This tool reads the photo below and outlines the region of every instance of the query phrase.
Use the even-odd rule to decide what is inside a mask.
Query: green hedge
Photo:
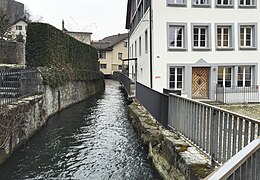
[[[94,79],[98,77],[101,78],[103,77],[102,73],[98,71],[98,60],[97,53],[96,49],[73,38],[52,26],[48,24],[40,23],[30,23],[27,30],[26,51],[26,65],[34,67],[41,67],[43,78],[45,83],[54,86],[60,85],[67,81],[74,80],[87,80]],[[83,70],[86,73],[82,73]]]

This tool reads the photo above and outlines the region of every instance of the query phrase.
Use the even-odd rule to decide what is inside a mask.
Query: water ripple
[[[0,179],[66,179],[123,180],[135,180],[161,179],[152,166],[150,161],[147,158],[147,154],[146,150],[141,143],[130,122],[125,98],[119,87],[119,83],[115,81],[110,80],[106,82],[106,90],[103,94],[91,98],[81,103],[71,107],[52,117],[44,128],[35,136],[30,140],[28,145],[19,149],[13,155],[0,169]]]

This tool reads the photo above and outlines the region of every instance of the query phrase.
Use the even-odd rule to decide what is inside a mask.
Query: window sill
[[[212,49],[208,47],[204,48],[199,48],[193,47],[192,50],[195,51],[210,51]]]
[[[234,5],[216,5],[216,8],[234,8]]]
[[[233,51],[234,49],[234,47],[217,47],[216,50],[219,51]]]
[[[187,51],[187,48],[168,48],[168,51]]]
[[[256,5],[239,5],[239,8],[244,9],[255,9],[256,7]]]
[[[209,4],[202,5],[200,4],[193,4],[192,6],[195,8],[211,8],[211,5]]]
[[[240,47],[239,50],[257,50],[257,47]]]
[[[186,7],[187,6],[185,2],[185,4],[169,4],[168,2],[167,6],[170,7]]]

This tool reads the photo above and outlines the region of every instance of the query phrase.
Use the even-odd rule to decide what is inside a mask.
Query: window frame
[[[139,36],[138,40],[139,44],[138,42],[139,46],[138,50],[139,48],[139,52],[138,55],[141,56],[142,54],[142,40],[141,36]]]
[[[21,25],[16,25],[16,30],[22,31],[23,30],[23,26]]]
[[[100,69],[107,69],[107,64],[102,64],[104,63],[100,64]],[[104,67],[101,66],[105,65],[104,66]]]
[[[222,82],[221,86],[219,86],[219,79],[218,77],[217,80],[217,86],[219,87],[231,88],[233,85],[234,67],[230,66],[219,66],[218,69],[218,74],[217,74],[219,78],[219,70],[221,68],[223,68],[222,77]],[[230,86],[226,86],[226,73],[227,75],[226,70],[227,69],[230,68],[231,72],[230,73],[231,78],[230,76]]]
[[[234,30],[234,25],[233,23],[229,23],[227,24],[215,24],[215,43],[216,49],[217,51],[224,50],[234,50],[235,41]],[[227,42],[229,42],[229,46],[228,47],[222,46],[218,46],[218,28],[228,28],[229,30],[229,39],[228,37],[229,41]],[[223,40],[224,39],[221,39],[221,43]],[[222,32],[221,35],[222,36],[223,36]]]
[[[118,53],[118,59],[121,60],[122,60],[123,56],[123,53],[119,52]]]
[[[238,46],[240,50],[257,50],[257,23],[239,23],[238,26]],[[250,27],[251,29],[252,34],[251,35],[251,41],[252,39],[251,44],[253,45],[249,46],[242,46],[241,43],[241,28],[247,28]]]
[[[167,23],[167,47],[169,51],[187,51],[187,43],[188,45],[187,40],[187,23]],[[182,47],[174,47],[170,46],[170,28],[171,26],[180,27],[184,28],[183,29],[183,34],[182,45],[183,43]]]
[[[148,54],[148,30],[145,30],[145,54]]]
[[[192,30],[191,28],[192,36],[191,35],[192,43],[191,41],[192,49],[193,50],[197,51],[202,50],[206,51],[211,50],[211,25],[210,23],[204,24],[206,23],[199,23],[201,24],[196,23],[192,23],[191,26]],[[206,40],[205,42],[207,43],[206,47],[195,47],[194,44],[194,28],[205,28],[206,30]],[[199,42],[199,39],[198,40]]]
[[[247,5],[241,4],[240,0],[239,0],[238,5],[239,8],[256,8],[257,6],[257,0],[251,0],[252,4],[253,5]],[[245,1],[246,0],[244,0],[244,1]]]
[[[253,77],[254,73],[254,68],[253,66],[249,66],[245,65],[246,66],[238,66],[237,77],[237,87],[250,87],[253,85],[253,81],[254,75]],[[250,81],[250,86],[246,86],[246,76],[247,72],[246,74],[246,68],[249,67],[250,69],[250,78],[251,76]],[[242,86],[239,85],[239,74],[243,74],[242,75],[243,77],[242,80]],[[243,72],[241,73],[239,71],[239,67],[242,67],[243,68]]]
[[[187,0],[183,0],[183,3],[179,3],[173,2],[171,1],[177,1],[175,0],[166,0],[167,2],[167,6],[170,7],[186,7],[187,5]]]
[[[170,65],[168,68],[168,80],[167,85],[168,83],[168,89],[180,90],[184,90],[184,68],[186,67],[180,66],[174,66]],[[178,88],[178,69],[181,69],[182,71],[182,75],[181,73],[182,78],[181,83],[182,83],[182,87],[180,88]],[[174,76],[174,81],[171,81],[171,68],[174,68],[175,70],[174,74],[175,78]],[[174,84],[174,88],[171,88],[171,82],[175,83]]]
[[[98,59],[106,59],[106,51],[98,51]]]
[[[223,4],[223,1],[225,0],[221,0],[222,2],[222,4],[218,4],[218,0],[215,0],[215,4],[216,8],[234,8],[234,0],[229,0],[230,4],[227,5]]]
[[[211,0],[205,0],[209,3],[205,4],[196,4],[195,1],[197,0],[192,0],[192,7],[195,7],[204,8],[202,7],[207,8],[211,7],[211,2],[212,4]]]

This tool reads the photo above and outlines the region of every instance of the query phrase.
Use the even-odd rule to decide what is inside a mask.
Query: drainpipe
[[[149,20],[150,28],[149,26],[150,34],[150,54],[149,52],[150,56],[150,87],[153,88],[153,69],[152,65],[153,65],[152,57],[153,59],[152,54],[152,0],[150,0],[150,7]]]

